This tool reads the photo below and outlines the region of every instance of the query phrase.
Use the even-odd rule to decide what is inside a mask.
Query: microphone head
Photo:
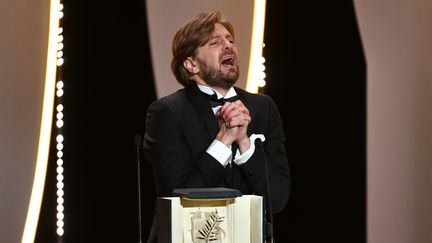
[[[141,147],[142,141],[142,140],[141,136],[137,134],[136,136],[135,134],[135,141],[134,139],[135,143],[136,148],[137,147]]]
[[[252,140],[254,140],[255,145],[261,149],[263,149],[264,145],[263,147],[263,142],[266,140],[264,135],[262,134],[252,134],[250,138]]]
[[[255,145],[261,149],[263,148],[263,140],[262,142],[261,138],[257,138],[256,140],[255,138]]]

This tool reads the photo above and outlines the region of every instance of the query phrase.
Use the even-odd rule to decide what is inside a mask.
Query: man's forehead
[[[222,25],[218,23],[215,24],[215,30],[214,28],[213,32],[210,37],[213,38],[228,37],[232,37],[232,34]]]

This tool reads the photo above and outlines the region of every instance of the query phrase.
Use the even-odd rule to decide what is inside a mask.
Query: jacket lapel
[[[218,123],[216,118],[212,111],[210,103],[208,100],[207,95],[200,91],[195,83],[191,84],[186,87],[186,92],[191,103],[193,104],[200,114],[200,115],[205,122],[211,137],[215,137],[218,131]]]
[[[242,102],[246,107],[249,110],[252,121],[248,126],[247,133],[249,136],[253,133],[250,131],[253,131],[252,127],[253,125],[254,117],[255,111],[254,113],[254,108],[250,102],[250,98],[249,100],[246,96],[246,91],[243,90],[236,87],[234,87],[235,90],[237,94],[239,100],[243,101]]]

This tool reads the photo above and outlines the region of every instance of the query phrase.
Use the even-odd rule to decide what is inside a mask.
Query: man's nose
[[[229,40],[225,39],[224,42],[224,49],[233,49],[234,43],[233,43]]]

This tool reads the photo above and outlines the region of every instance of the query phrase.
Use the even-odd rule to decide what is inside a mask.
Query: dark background
[[[267,0],[264,55],[266,59],[267,86],[262,91],[272,97],[278,105],[283,121],[287,139],[286,146],[292,174],[292,194],[286,209],[275,216],[275,242],[283,243],[336,242],[347,243],[366,242],[365,135],[366,108],[365,104],[366,80],[366,67],[352,2],[339,0],[331,1],[310,1],[304,2]],[[144,133],[146,107],[156,99],[147,32],[145,1],[129,1],[124,3],[96,2],[77,0],[65,2],[65,15],[61,23],[64,28],[65,60],[62,71],[62,77],[65,84],[63,101],[65,118],[64,135],[65,233],[61,240],[66,243],[87,242],[137,242],[138,235],[137,218],[137,159],[133,136]],[[35,242],[57,242],[56,229],[56,167],[55,144],[53,141],[42,208]],[[144,160],[142,164],[143,233],[144,239],[150,228],[155,195],[151,169]]]

